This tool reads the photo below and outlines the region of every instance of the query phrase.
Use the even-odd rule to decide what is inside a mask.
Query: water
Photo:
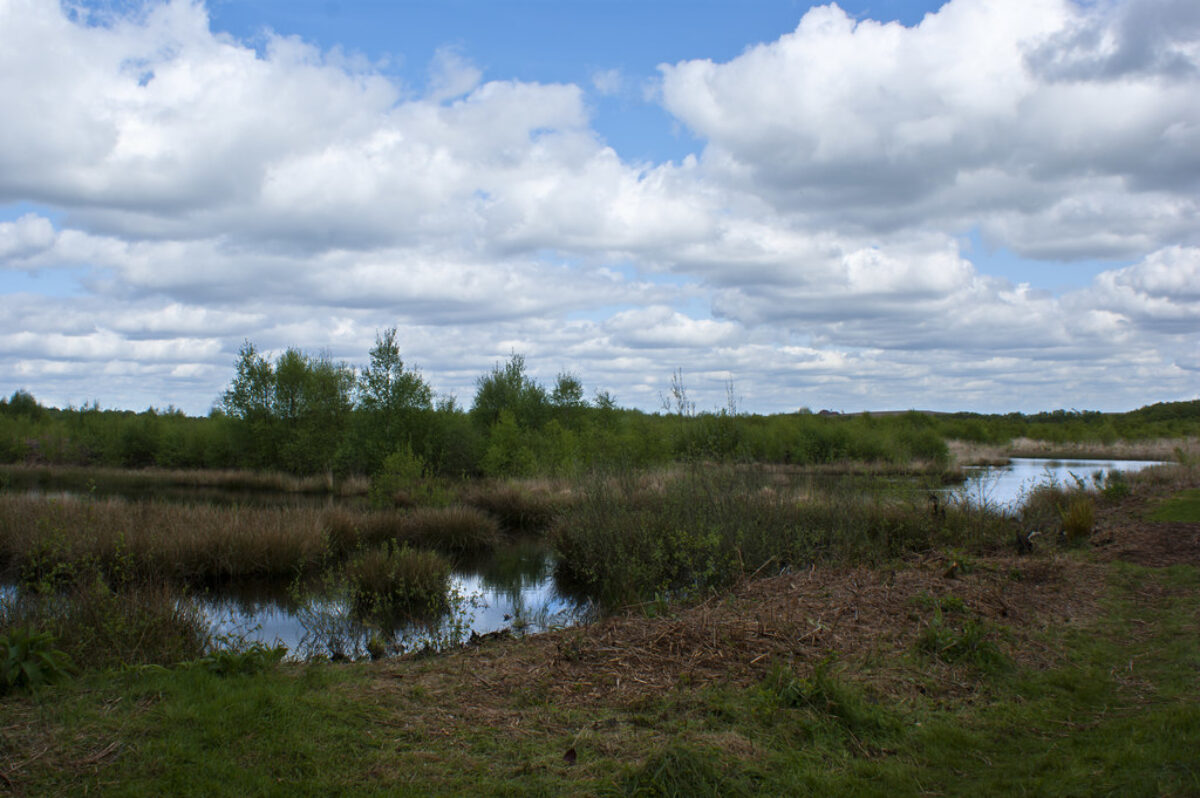
[[[451,609],[440,617],[387,629],[358,620],[344,592],[335,585],[312,583],[299,586],[276,583],[242,584],[182,599],[194,602],[213,625],[214,632],[231,640],[286,645],[291,657],[300,659],[321,655],[357,658],[367,655],[368,648],[381,646],[388,656],[415,650],[459,645],[474,636],[506,631],[520,634],[573,625],[593,617],[596,609],[589,602],[565,594],[554,584],[554,556],[541,541],[516,542],[477,562],[460,564],[452,575]],[[1079,479],[1092,486],[1094,473],[1114,470],[1132,472],[1158,463],[1153,461],[1061,460],[1018,458],[1006,466],[972,468],[966,484],[949,491],[967,501],[998,510],[1015,510],[1034,486],[1051,482],[1072,485]]]
[[[1060,460],[1036,458],[1013,458],[1007,466],[984,466],[967,468],[968,481],[954,491],[973,504],[1000,510],[1015,510],[1020,506],[1026,496],[1035,486],[1050,484],[1073,486],[1081,479],[1087,487],[1094,487],[1093,476],[1098,472],[1118,471],[1131,473],[1162,463],[1154,461],[1080,459]]]
[[[460,568],[451,575],[450,609],[439,617],[387,628],[361,620],[354,614],[343,588],[309,584],[300,589],[273,585],[247,586],[191,598],[213,624],[214,633],[239,641],[286,645],[292,658],[302,659],[318,656],[359,658],[366,655],[373,639],[389,656],[422,649],[461,645],[475,636],[501,632],[529,634],[572,625],[591,618],[595,611],[591,603],[560,594],[553,579],[554,560],[542,543],[523,542],[502,549],[486,562]]]

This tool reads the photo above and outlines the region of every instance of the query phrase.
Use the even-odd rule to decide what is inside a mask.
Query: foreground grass
[[[1200,523],[1200,489],[1183,491],[1162,503],[1150,516],[1151,520],[1158,521],[1168,521],[1192,523]]]
[[[1200,792],[1200,769],[1193,755],[1200,743],[1200,634],[1200,572],[1188,564],[1156,569],[1117,562],[1097,567],[1106,580],[1094,612],[1079,622],[1056,621],[1040,628],[990,628],[1002,660],[962,658],[947,662],[901,639],[897,648],[862,646],[750,667],[732,667],[728,681],[700,677],[704,670],[663,670],[661,683],[649,689],[606,671],[603,633],[581,630],[493,645],[438,658],[367,665],[292,664],[256,674],[223,676],[201,668],[98,673],[27,696],[10,696],[0,703],[0,782],[24,794],[323,795],[335,794],[654,795],[920,794],[1187,795]],[[908,602],[910,617],[969,612],[974,601],[944,598]]]
[[[438,657],[340,665],[319,663],[248,667],[240,654],[187,666],[90,671],[69,682],[0,698],[0,789],[27,795],[630,795],[1194,795],[1200,786],[1200,573],[1187,542],[1197,530],[1143,520],[1160,499],[1197,486],[1195,473],[1161,470],[1137,478],[1134,497],[1101,505],[1093,541],[1063,551],[1039,541],[1033,553],[936,548],[860,565],[832,563],[747,582],[688,606],[657,601],[587,627],[477,646]]]

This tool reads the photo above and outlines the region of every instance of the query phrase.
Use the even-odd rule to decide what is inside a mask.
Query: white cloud
[[[627,163],[596,134],[581,86],[489,79],[457,49],[438,50],[422,94],[358,61],[268,32],[260,51],[210,30],[204,5],[183,0],[149,4],[136,15],[83,25],[54,3],[0,0],[0,200],[51,208],[0,223],[0,276],[69,271],[82,296],[9,295],[0,307],[0,381],[30,388],[45,401],[208,408],[229,379],[238,344],[249,337],[269,353],[293,345],[362,363],[378,329],[398,325],[406,361],[422,366],[437,388],[469,401],[477,374],[517,350],[546,381],[565,368],[630,403],[654,410],[674,367],[683,367],[701,409],[724,406],[727,377],[752,410],[926,406],[995,409],[1093,405],[1116,407],[1195,394],[1200,266],[1200,101],[1194,4],[1169,0],[1080,5],[1063,0],[952,0],[914,28],[851,19],[834,5],[810,10],[793,31],[723,64],[700,60],[662,67],[661,102],[706,142],[703,153],[660,165]],[[1058,296],[981,271],[964,252],[960,237],[969,229],[1025,257],[1052,259],[1105,256],[1134,263],[1101,273],[1090,286]],[[624,87],[619,70],[591,76],[601,96]]]
[[[474,90],[482,81],[482,71],[453,48],[441,47],[435,53],[430,72],[430,86],[429,93],[430,99],[438,102],[465,95]]]
[[[36,214],[26,213],[13,222],[0,222],[0,264],[15,265],[21,261],[42,252],[53,243],[55,231],[49,220]]]
[[[765,199],[780,211],[802,214],[820,224],[877,232],[920,225],[955,233],[996,216],[1001,220],[988,230],[997,242],[1018,251],[1062,257],[1127,256],[1131,250],[1170,243],[1182,230],[1195,237],[1196,191],[1200,186],[1200,78],[1194,2],[1159,2],[1080,6],[1066,0],[952,0],[913,28],[853,19],[835,5],[811,9],[793,32],[720,65],[704,59],[661,66],[664,105],[708,142],[704,161],[714,177]],[[1112,28],[1146,61],[1161,43],[1169,45],[1169,80],[1158,67],[1124,69],[1117,80],[1103,64],[1075,68],[1070,80],[1048,66],[1069,57],[1077,66],[1093,56],[1109,65],[1107,36],[1079,32]],[[1106,235],[1059,234],[1057,223],[1065,215]],[[1122,215],[1134,202],[1155,224],[1141,232]],[[1142,6],[1155,11],[1157,22],[1129,33]],[[1083,193],[1086,201],[1063,207],[1065,200]]]
[[[619,94],[622,90],[624,86],[624,77],[619,69],[612,68],[605,70],[598,70],[592,73],[592,84],[594,89],[602,96],[611,96]]]

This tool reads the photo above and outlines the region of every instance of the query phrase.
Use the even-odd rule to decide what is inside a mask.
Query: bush
[[[447,606],[451,567],[449,561],[435,552],[410,548],[406,545],[395,547],[389,544],[386,548],[367,551],[359,554],[347,563],[346,572],[355,609],[361,616],[390,617],[397,615],[421,615],[439,612]]]
[[[70,661],[86,663],[89,668],[101,669],[131,665],[169,665],[194,659],[204,654],[211,641],[210,625],[201,612],[162,584],[127,586],[115,592],[97,575],[88,582],[78,584],[64,593],[19,595],[7,600],[0,610],[0,627],[39,629],[54,639]]]
[[[55,648],[55,636],[47,632],[37,632],[29,627],[12,629],[7,634],[0,634],[0,696],[13,691],[30,689],[58,681],[68,676],[74,667],[68,654]]]

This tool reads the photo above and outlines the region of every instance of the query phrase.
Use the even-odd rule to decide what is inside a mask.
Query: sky
[[[858,0],[822,5],[792,0],[472,0],[412,1],[217,0],[0,1],[0,394],[26,389],[46,405],[177,409],[203,415],[219,402],[245,340],[272,356],[291,346],[361,367],[380,332],[395,326],[402,357],[438,391],[469,407],[477,378],[516,352],[547,386],[566,371],[627,407],[658,411],[678,369],[698,410],[727,408],[770,414],[800,409],[1031,411],[1060,408],[1115,411],[1200,396],[1200,3],[1190,0]]]

